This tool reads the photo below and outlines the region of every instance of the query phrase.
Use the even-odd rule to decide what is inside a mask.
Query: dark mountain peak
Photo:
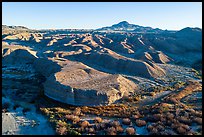
[[[128,25],[130,24],[126,21],[122,21],[117,24],[119,25]]]
[[[182,36],[188,37],[192,37],[190,38],[195,37],[200,37],[202,34],[202,29],[196,27],[196,28],[187,27],[182,29],[181,30],[176,32],[177,36],[179,36],[184,37]]]
[[[120,27],[125,28],[136,26],[132,24],[130,24],[126,21],[121,21],[123,22],[120,22],[117,24],[112,25],[112,27],[119,27],[122,28]]]
[[[188,27],[184,28],[177,32],[178,34],[189,33],[201,33],[202,31],[202,29],[196,27],[196,28],[195,28]]]
[[[146,27],[133,24],[131,24],[126,21],[122,21],[117,24],[115,24],[111,26],[100,28],[96,30],[103,31],[122,31],[131,32],[146,33],[160,33],[164,31],[158,28],[154,29],[150,27]]]
[[[181,28],[180,32],[190,32],[194,31],[195,33],[195,31],[199,32],[200,31],[201,32],[203,30],[197,27],[195,28],[187,27],[182,29]]]

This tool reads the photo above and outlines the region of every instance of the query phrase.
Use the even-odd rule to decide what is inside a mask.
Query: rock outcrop
[[[25,64],[27,63],[32,64],[33,62],[36,58],[35,53],[34,55],[31,53],[32,51],[24,49],[16,49],[7,48],[3,49],[3,54],[4,52],[3,56],[4,58],[2,59],[2,63],[5,64]]]
[[[125,95],[129,94],[135,90],[137,90],[137,85],[135,84],[131,81],[125,78],[120,75],[113,75],[101,72],[91,68],[81,63],[74,62],[70,61],[67,61],[66,65],[62,68],[62,70],[52,75],[50,75],[44,84],[45,95],[58,101],[74,105],[85,105],[89,106],[96,105],[101,105],[110,104],[121,98]]]
[[[135,58],[145,61],[149,62],[147,61],[149,61],[157,63],[166,64],[164,63],[169,63],[173,61],[173,59],[172,59],[163,53],[164,52],[158,51],[154,52],[150,51],[148,52],[141,52],[135,55]]]

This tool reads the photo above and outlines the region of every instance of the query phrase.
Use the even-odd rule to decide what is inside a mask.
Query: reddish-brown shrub
[[[81,108],[77,107],[74,111],[73,114],[77,116],[81,115]]]
[[[79,122],[80,120],[81,119],[77,116],[75,116],[72,118],[72,122],[75,124]]]
[[[185,134],[186,133],[186,129],[182,127],[178,127],[176,131],[180,134]]]
[[[182,123],[187,124],[191,124],[193,122],[188,118],[183,116],[179,116],[177,119]]]
[[[131,120],[128,118],[124,118],[122,121],[122,123],[126,125],[130,125],[131,124]]]
[[[166,114],[166,118],[170,120],[174,119],[174,114],[173,114],[169,112]]]
[[[193,114],[196,116],[202,118],[202,112],[199,112],[197,111]]]
[[[135,133],[135,129],[133,127],[130,127],[126,128],[126,131],[127,135],[134,135]]]
[[[190,130],[190,127],[188,125],[182,124],[180,126],[187,130]]]
[[[78,127],[80,128],[77,128],[77,130],[80,134],[81,133],[85,132],[85,129],[82,127]]]
[[[138,120],[140,119],[136,120],[136,125],[140,127],[143,126],[147,125],[146,124],[146,121],[142,120]]]
[[[91,133],[95,133],[95,129],[93,128],[89,128],[88,132]]]
[[[157,94],[154,92],[150,92],[149,95],[151,96],[155,96]]]
[[[66,135],[67,129],[66,127],[59,127],[57,128],[56,129],[56,133],[59,135]]]
[[[95,123],[100,123],[104,120],[102,118],[98,117],[97,117],[94,119]]]
[[[64,117],[68,120],[73,122],[74,124],[79,122],[80,120],[81,119],[77,116],[73,115],[67,115]]]
[[[115,127],[117,132],[119,133],[123,133],[124,129],[123,130],[122,126],[117,126]]]
[[[193,121],[200,125],[202,125],[202,118],[197,118],[199,117],[195,118],[194,117]]]
[[[159,121],[162,117],[162,115],[160,114],[154,114],[153,117],[155,121]]]
[[[142,116],[138,115],[133,115],[132,118],[134,119],[138,119]]]
[[[148,125],[147,128],[148,131],[151,131],[154,127],[152,125]]]
[[[81,122],[80,126],[84,128],[89,126],[91,124],[87,121],[82,121],[84,122]]]
[[[64,117],[68,120],[72,120],[74,116],[75,115],[67,115]]]
[[[113,121],[109,124],[114,127],[120,126],[120,122],[116,120]]]
[[[110,127],[106,129],[107,136],[108,135],[116,135],[117,133],[116,129],[114,127]]]

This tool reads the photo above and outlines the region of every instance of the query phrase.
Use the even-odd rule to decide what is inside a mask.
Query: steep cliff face
[[[48,78],[44,84],[45,95],[49,97],[64,103],[66,103],[74,105],[86,105],[90,106],[95,105],[101,105],[110,104],[121,98],[125,95],[127,96],[129,94],[136,90],[137,90],[137,85],[135,84],[131,81],[119,75],[113,75],[97,71],[81,63],[74,62],[70,61],[68,61],[66,65],[62,69],[62,70],[54,74],[49,77]]]

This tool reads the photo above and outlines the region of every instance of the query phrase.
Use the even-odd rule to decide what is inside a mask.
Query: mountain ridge
[[[146,27],[144,26],[132,24],[128,23],[130,22],[124,21],[122,21],[116,24],[114,24],[110,26],[103,27],[96,29],[67,29],[69,28],[55,29],[56,30],[82,30],[99,31],[119,31],[136,32],[147,32],[145,33],[151,32],[160,33],[164,32],[173,31],[177,32],[185,30],[193,30],[202,31],[202,28],[196,27],[185,27],[179,30],[166,30],[168,29],[163,30],[159,28],[154,28],[147,26]],[[19,26],[11,25],[13,26],[7,25],[2,25],[2,29],[24,29],[29,30],[29,28],[24,26]],[[54,30],[52,29],[44,29],[47,30]],[[38,30],[43,30],[41,29],[35,29]]]

